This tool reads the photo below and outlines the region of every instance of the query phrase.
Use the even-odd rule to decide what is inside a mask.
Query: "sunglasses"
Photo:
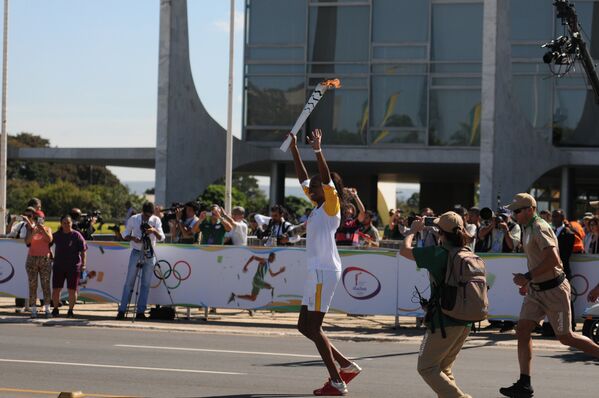
[[[530,208],[530,206],[526,206],[528,207],[524,207],[514,210],[513,213],[517,215],[518,214],[524,210]]]

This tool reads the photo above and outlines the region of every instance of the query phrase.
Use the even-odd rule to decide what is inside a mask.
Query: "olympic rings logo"
[[[590,288],[588,279],[584,276],[579,274],[574,274],[570,279],[571,293],[572,297],[572,301],[575,303],[578,297],[585,296],[588,292]],[[582,281],[577,283],[575,287],[575,282],[578,278]],[[582,286],[578,286],[579,283],[582,283]]]
[[[151,288],[158,288],[163,281],[167,289],[173,290],[178,288],[182,282],[188,279],[191,275],[191,267],[189,263],[183,260],[179,260],[172,266],[167,260],[160,260],[155,264],[153,272],[158,281],[156,284],[151,286]]]
[[[12,264],[7,258],[0,256],[0,284],[7,282],[13,278],[15,274],[15,270],[13,265]]]

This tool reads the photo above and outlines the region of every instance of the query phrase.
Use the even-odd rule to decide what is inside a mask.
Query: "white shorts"
[[[334,293],[336,287],[341,277],[341,271],[315,270],[308,270],[308,274],[304,289],[302,304],[303,305],[307,306],[309,311],[313,311],[325,313],[328,312]]]

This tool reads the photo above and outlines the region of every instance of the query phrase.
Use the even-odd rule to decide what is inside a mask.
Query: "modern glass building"
[[[295,121],[316,84],[324,79],[339,78],[343,87],[327,93],[303,129],[321,128],[325,129],[324,143],[330,146],[348,146],[373,151],[380,149],[439,148],[449,151],[478,148],[481,144],[484,40],[485,1],[475,0],[246,0],[245,83],[243,139],[248,142],[269,146],[278,146]],[[552,0],[510,0],[509,12],[511,56],[511,101],[527,121],[529,133],[550,138],[553,147],[599,147],[599,111],[581,66],[562,79],[555,79],[542,59],[546,51],[541,45],[564,33],[564,26],[556,19]],[[593,57],[599,58],[599,2],[579,0],[574,2]]]
[[[369,146],[480,146],[482,49],[483,45],[483,1],[419,0],[247,0],[247,22],[245,62],[245,105],[244,136],[247,141],[279,142],[283,134],[290,129],[316,84],[324,79],[339,77],[344,87],[327,94],[309,121],[307,128],[322,127],[327,131],[326,144]],[[545,52],[541,45],[563,33],[564,28],[555,17],[553,2],[545,0],[511,0],[511,33],[514,99],[534,129],[552,128],[554,144],[562,146],[599,146],[596,110],[581,68],[562,79],[553,79],[542,57]],[[593,1],[576,1],[584,32],[599,34],[599,29],[593,29],[593,17],[599,10]],[[592,55],[599,56],[599,46],[589,37]],[[591,112],[584,112],[590,99]]]

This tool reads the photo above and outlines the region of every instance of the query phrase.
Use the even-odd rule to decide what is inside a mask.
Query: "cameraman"
[[[79,208],[72,208],[70,214],[73,224],[72,228],[83,236],[85,240],[93,240],[92,234],[96,231],[93,225],[98,221],[97,217],[95,213],[89,217],[86,213],[84,216]]]
[[[496,216],[493,216],[482,225],[478,233],[478,238],[481,242],[481,246],[476,248],[482,252],[501,253],[512,253],[517,251],[521,242],[521,231],[520,226],[512,221],[510,215],[501,210]]]
[[[289,239],[287,232],[293,225],[288,221],[286,221],[284,217],[285,211],[283,207],[277,204],[271,208],[271,217],[265,230],[259,229],[255,232],[258,239],[265,240],[268,245],[268,238],[276,238],[276,246],[283,245],[289,245]]]
[[[137,298],[136,319],[146,319],[145,312],[150,285],[156,258],[154,250],[157,241],[163,241],[165,238],[160,218],[154,215],[154,203],[147,202],[143,204],[142,213],[133,216],[129,218],[124,235],[124,240],[131,241],[131,247],[132,249],[129,261],[127,274],[123,290],[122,297],[116,319],[120,320],[124,319],[126,310],[129,303],[139,270],[141,273],[141,282]]]
[[[196,214],[198,210],[197,205],[193,202],[187,202],[183,208],[178,208],[175,210],[176,218],[176,234],[178,238],[177,242],[183,244],[194,244],[198,243],[199,234],[196,226],[200,221]],[[183,214],[185,218],[183,221]]]

